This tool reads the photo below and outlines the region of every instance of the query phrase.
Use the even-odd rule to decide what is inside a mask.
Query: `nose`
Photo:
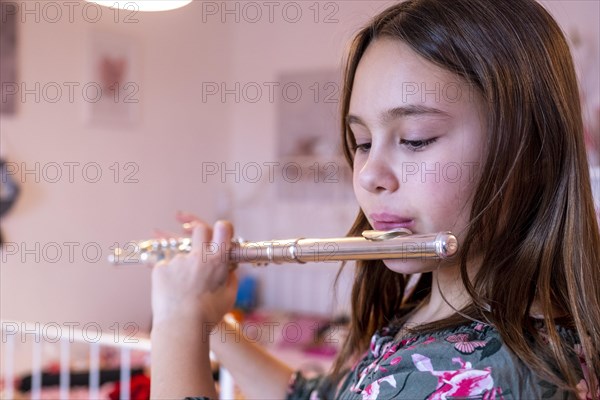
[[[369,156],[365,163],[358,171],[358,183],[363,189],[373,193],[378,193],[387,191],[392,192],[396,191],[399,187],[399,181],[394,171],[392,164],[385,158],[373,152],[369,154]]]

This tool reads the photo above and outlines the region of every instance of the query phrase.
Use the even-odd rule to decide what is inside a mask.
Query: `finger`
[[[225,269],[218,272],[220,272],[216,277],[216,284],[215,289],[223,289],[227,288],[232,289],[237,292],[238,284],[238,277],[236,272],[230,269]]]
[[[198,225],[204,225],[210,229],[211,229],[211,227],[207,224],[201,221],[192,221],[190,222],[186,222],[181,224],[181,227],[184,233],[188,235],[191,235],[195,226]],[[210,230],[210,231],[212,235],[212,230]]]
[[[200,254],[205,250],[210,254],[215,252],[214,243],[209,242],[212,235],[212,231],[209,226],[204,224],[199,223],[195,223],[192,232],[192,237],[191,250]]]
[[[235,293],[237,293],[239,282],[238,284],[238,279],[237,274],[233,271],[225,271],[224,274],[216,277],[215,284],[212,291],[232,291]]]
[[[228,221],[220,220],[215,223],[213,234],[213,239],[218,245],[221,252],[222,268],[218,271],[217,280],[219,286],[223,285],[227,282],[229,274],[231,270],[231,260],[230,253],[233,245],[232,241],[233,235],[233,225]]]
[[[182,225],[186,225],[186,227],[184,228],[187,232],[191,232],[192,228],[189,224],[196,222],[208,225],[206,222],[197,216],[193,214],[180,211],[179,210],[176,214],[176,218]]]
[[[185,234],[191,235],[191,234],[193,230],[196,225],[204,225],[211,229],[211,235],[212,233],[212,228],[208,224],[203,221],[198,219],[199,220],[192,220],[189,222],[185,222],[181,224],[181,226]]]
[[[229,255],[230,252],[233,245],[232,241],[233,237],[233,225],[228,221],[224,220],[220,220],[215,223],[213,233],[213,239],[222,249],[225,253],[223,254]]]

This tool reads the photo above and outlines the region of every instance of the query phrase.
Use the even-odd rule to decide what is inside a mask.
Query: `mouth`
[[[405,228],[410,230],[414,227],[415,223],[414,219],[407,217],[386,213],[374,213],[369,215],[369,219],[372,221],[373,228],[377,230],[389,230],[397,228]]]

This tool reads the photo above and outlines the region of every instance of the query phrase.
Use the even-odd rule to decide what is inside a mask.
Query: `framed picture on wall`
[[[12,115],[16,113],[19,96],[19,84],[17,81],[17,71],[18,17],[18,3],[0,0],[0,95],[1,99],[0,104],[0,114],[5,115]]]
[[[88,72],[89,80],[83,90],[86,103],[86,118],[89,123],[96,126],[121,127],[127,127],[135,125],[140,117],[140,100],[141,90],[137,50],[135,42],[132,38],[111,32],[93,31],[90,36],[89,49]]]
[[[280,84],[281,95],[277,99],[277,159],[279,160],[277,194],[280,199],[291,201],[316,200],[335,200],[352,199],[351,180],[351,171],[342,156],[342,146],[339,131],[339,119],[338,110],[340,99],[340,71],[333,69],[281,73],[276,81]]]

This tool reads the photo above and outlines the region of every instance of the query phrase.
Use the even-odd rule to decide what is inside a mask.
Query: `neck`
[[[425,324],[441,320],[449,317],[465,307],[471,303],[471,298],[467,293],[460,274],[460,269],[459,265],[451,265],[449,266],[441,266],[439,269],[432,271],[432,283],[430,296],[422,302],[408,318],[405,323],[408,325],[418,325]],[[529,315],[534,318],[543,319],[545,312],[540,302],[535,300],[531,307]],[[481,265],[481,261],[471,263],[466,267],[471,282]],[[569,314],[552,306],[551,314],[554,318],[559,317],[564,317]]]
[[[439,269],[432,272],[432,282],[431,293],[428,299],[422,304],[418,308],[409,318],[407,323],[417,325],[432,322],[446,318],[450,316],[466,306],[470,303],[470,299],[463,284],[460,274],[460,270],[458,265],[444,266]],[[470,267],[469,272],[470,277],[474,276],[476,269]]]

